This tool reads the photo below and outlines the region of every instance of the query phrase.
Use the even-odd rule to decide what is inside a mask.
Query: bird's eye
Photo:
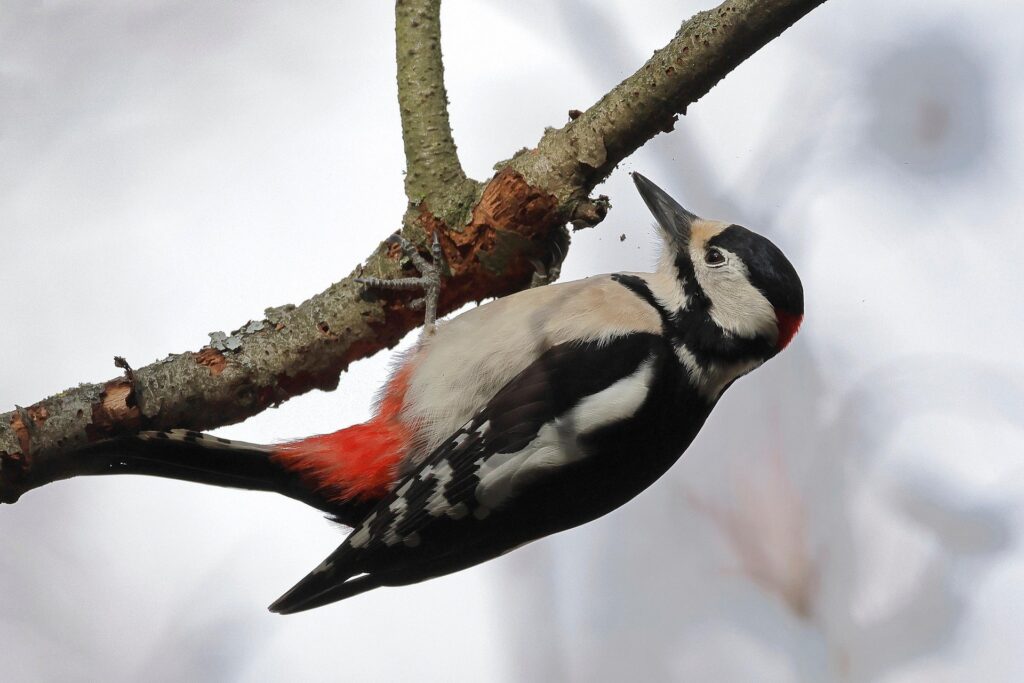
[[[723,265],[726,263],[726,258],[722,252],[715,248],[709,248],[705,254],[705,263],[709,266],[715,267]]]

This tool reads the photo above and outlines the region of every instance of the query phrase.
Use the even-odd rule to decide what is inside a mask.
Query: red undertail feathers
[[[412,431],[401,421],[400,415],[411,369],[408,365],[397,371],[385,387],[374,417],[364,423],[354,425],[333,433],[309,437],[279,446],[272,457],[286,467],[301,474],[305,480],[333,501],[378,499],[390,490],[399,464],[408,447]]]

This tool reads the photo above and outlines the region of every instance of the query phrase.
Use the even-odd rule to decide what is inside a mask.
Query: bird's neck
[[[769,341],[760,337],[746,338],[738,336],[718,325],[710,313],[711,302],[692,278],[681,278],[665,274],[655,273],[645,278],[664,322],[665,334],[669,337],[689,381],[702,397],[712,402],[716,401],[732,382],[764,363],[775,352]]]

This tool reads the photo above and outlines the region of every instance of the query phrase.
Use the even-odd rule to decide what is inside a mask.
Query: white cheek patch
[[[653,375],[653,361],[646,361],[633,374],[615,383],[598,393],[588,397],[567,413],[542,427],[535,438],[525,448],[513,453],[499,453],[477,462],[480,481],[475,492],[477,500],[485,509],[495,509],[507,500],[521,486],[550,470],[578,460],[585,456],[578,444],[579,437],[602,427],[630,417],[644,404]]]
[[[728,258],[728,264],[717,268],[710,268],[703,263],[703,254],[691,254],[698,283],[711,302],[710,315],[719,327],[739,337],[752,338],[759,336],[775,338],[778,333],[774,308],[763,294],[749,282],[747,269],[738,257],[724,249],[719,248]]]

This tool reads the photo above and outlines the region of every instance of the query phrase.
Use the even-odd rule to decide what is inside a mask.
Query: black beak
[[[639,173],[633,172],[632,176],[639,192],[661,228],[675,245],[682,250],[689,244],[691,225],[698,217],[685,209],[663,190]]]

